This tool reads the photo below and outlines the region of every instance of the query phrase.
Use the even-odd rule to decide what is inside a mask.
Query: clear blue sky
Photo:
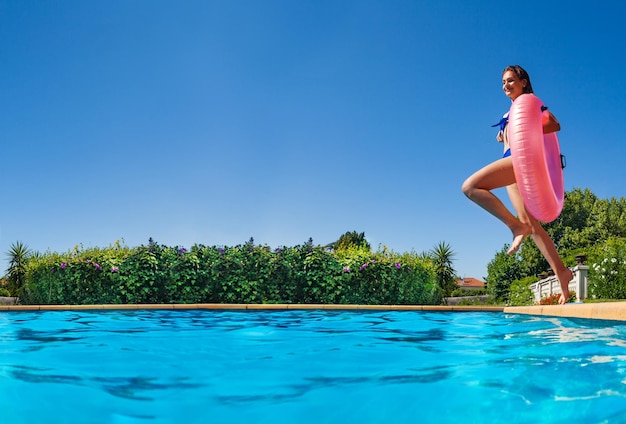
[[[601,198],[626,197],[626,110],[624,2],[550,2],[345,0],[132,0],[82,1],[0,0],[0,132],[2,151],[0,171],[0,265],[6,269],[5,252],[18,239],[36,251],[66,251],[77,245],[106,247],[122,237],[129,247],[147,243],[149,237],[165,245],[237,245],[251,238],[274,247],[302,244],[312,237],[315,244],[331,243],[346,231],[361,231],[375,248],[383,244],[395,251],[425,251],[444,240],[456,251],[455,269],[460,276],[484,278],[488,262],[511,238],[509,229],[465,198],[459,187],[467,176],[502,154],[492,127],[511,104],[501,91],[501,70],[509,64],[520,64],[529,71],[536,92],[561,121],[560,141],[567,158],[566,189],[588,188]]]

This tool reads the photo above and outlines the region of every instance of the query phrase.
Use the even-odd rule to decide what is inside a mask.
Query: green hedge
[[[102,304],[209,303],[398,304],[439,304],[441,298],[428,262],[417,255],[404,254],[400,255],[385,250],[373,253],[368,250],[356,248],[333,252],[309,242],[303,245],[273,249],[255,244],[251,240],[246,244],[230,247],[195,245],[188,250],[180,247],[169,247],[152,242],[135,248],[124,247],[119,244],[103,249],[76,249],[65,254],[47,253],[31,259],[28,264],[27,281],[20,300],[22,304]]]

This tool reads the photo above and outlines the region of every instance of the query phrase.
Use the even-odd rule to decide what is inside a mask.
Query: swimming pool
[[[626,325],[619,323],[508,315],[502,313],[382,311],[177,311],[139,311],[73,312],[0,312],[0,418],[6,423],[206,423],[211,422],[310,423],[531,423],[626,423]]]

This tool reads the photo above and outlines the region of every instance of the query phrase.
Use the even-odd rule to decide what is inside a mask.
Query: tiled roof
[[[456,283],[459,287],[478,288],[483,288],[485,285],[484,281],[480,280],[476,278],[469,277],[465,277],[456,281]]]

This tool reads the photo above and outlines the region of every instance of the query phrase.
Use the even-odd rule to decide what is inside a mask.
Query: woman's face
[[[504,73],[502,78],[503,88],[504,93],[508,97],[513,101],[520,95],[524,93],[524,89],[527,84],[527,79],[521,80],[519,78],[515,72],[509,70]]]

